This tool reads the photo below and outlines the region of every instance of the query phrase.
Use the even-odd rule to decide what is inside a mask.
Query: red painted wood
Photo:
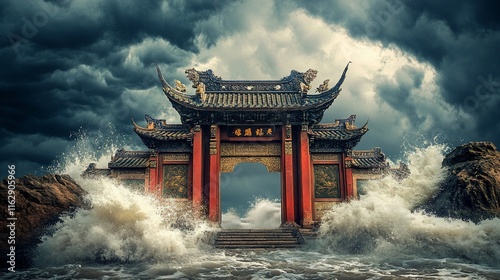
[[[209,186],[209,220],[213,222],[220,223],[220,193],[219,195],[220,172],[219,168],[220,164],[220,130],[217,126],[215,137],[216,146],[217,152],[214,154],[210,153],[209,166],[210,177]],[[212,142],[215,139],[211,139]]]
[[[193,160],[192,164],[193,168],[193,177],[192,182],[193,188],[192,192],[193,206],[196,211],[200,211],[202,209],[203,201],[203,160],[202,137],[202,130],[198,126],[198,129],[195,128],[193,131]]]
[[[345,172],[346,190],[346,198],[345,196],[346,201],[349,201],[354,198],[353,181],[353,177],[352,168],[345,168]],[[344,160],[344,166],[346,166],[345,163],[346,161],[351,162],[353,158],[349,157],[345,157]]]
[[[150,167],[152,166],[150,165],[149,174],[149,187],[148,191],[152,194],[153,194],[157,195],[158,181],[158,168],[160,165],[160,163],[158,163],[158,157],[156,156],[151,156],[149,160],[150,160],[150,164],[153,163],[151,162],[156,162],[156,166],[154,167]]]
[[[294,180],[293,159],[293,152],[290,154],[286,154],[285,143],[292,139],[286,139],[286,135],[285,129],[283,129],[282,142],[282,170],[284,195],[282,198],[282,206],[284,206],[284,223],[288,222],[293,223],[296,221],[295,206]]]
[[[312,179],[311,162],[309,148],[309,139],[307,131],[300,131],[300,171],[301,205],[300,209],[302,210],[302,227],[312,227],[313,223],[313,202]]]

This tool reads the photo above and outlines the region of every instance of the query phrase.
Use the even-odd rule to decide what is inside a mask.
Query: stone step
[[[235,249],[240,248],[244,249],[269,248],[296,248],[305,242],[299,230],[294,228],[282,228],[280,229],[238,229],[222,230],[216,234],[214,241],[214,245],[216,248]]]
[[[280,244],[276,245],[266,244],[229,244],[227,245],[215,245],[215,248],[222,249],[281,249],[279,248],[286,249],[296,248],[300,247],[300,244]]]

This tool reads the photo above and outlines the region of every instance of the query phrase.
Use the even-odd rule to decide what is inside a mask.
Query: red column
[[[200,125],[196,125],[192,130],[193,134],[193,145],[192,168],[193,166],[192,193],[193,206],[196,212],[202,210],[203,200],[203,160],[202,137],[202,131]]]
[[[157,195],[158,193],[159,179],[158,181],[159,174],[158,170],[160,163],[158,163],[158,154],[155,150],[150,152],[149,165],[149,184],[148,191],[149,193]]]
[[[344,154],[344,162],[345,172],[346,192],[346,196],[344,200],[349,201],[354,198],[353,183],[352,163],[352,158],[349,156],[345,156]]]
[[[300,179],[301,195],[302,223],[302,227],[312,227],[313,223],[313,204],[312,181],[312,176],[310,155],[309,146],[308,125],[303,123],[300,135]]]
[[[296,218],[295,213],[295,200],[294,187],[293,160],[292,137],[292,132],[291,125],[284,125],[282,131],[282,180],[283,188],[282,207],[284,206],[284,217],[282,217],[282,223],[294,223]]]
[[[210,151],[209,168],[210,172],[209,187],[209,220],[213,222],[220,223],[220,198],[219,189],[220,175],[219,171],[220,159],[220,131],[217,125],[212,125],[210,129]]]

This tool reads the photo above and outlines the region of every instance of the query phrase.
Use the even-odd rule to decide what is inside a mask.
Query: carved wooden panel
[[[253,157],[243,156],[241,157],[221,157],[220,168],[221,172],[233,172],[234,168],[237,164],[245,162],[260,163],[264,164],[269,172],[280,172],[281,170],[280,157]]]
[[[189,155],[187,154],[164,154],[163,157],[164,161],[189,161]]]
[[[273,143],[265,142],[267,143],[251,142],[241,142],[237,143],[221,143],[221,156],[281,156],[281,143]]]
[[[162,196],[169,198],[188,198],[188,165],[184,164],[171,164],[167,165],[163,165],[163,191]]]
[[[288,141],[286,141],[285,144],[285,154],[287,155],[291,155],[292,153],[292,142]]]
[[[341,158],[339,154],[312,154],[312,159],[316,161],[328,160],[333,161],[340,161]]]
[[[339,175],[339,166],[334,164],[314,164],[314,184],[315,198],[341,198],[340,184]]]
[[[322,217],[335,206],[338,202],[328,201],[330,202],[314,202],[315,218],[316,221],[321,221]]]

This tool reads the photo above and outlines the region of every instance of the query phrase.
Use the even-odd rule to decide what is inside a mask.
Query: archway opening
[[[221,224],[224,229],[238,228],[278,228],[281,223],[281,179],[280,172],[268,172],[267,167],[260,163],[239,163],[231,173],[221,173],[220,190],[220,194],[222,215]]]

